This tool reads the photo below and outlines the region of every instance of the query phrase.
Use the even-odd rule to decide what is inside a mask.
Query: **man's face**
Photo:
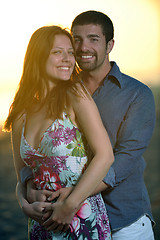
[[[106,41],[105,37],[102,32],[101,26],[99,25],[89,24],[87,25],[79,25],[74,27],[73,30],[73,35],[75,42],[75,46],[77,58],[77,61],[81,69],[88,72],[93,71],[102,67],[105,63],[106,58],[107,56]]]

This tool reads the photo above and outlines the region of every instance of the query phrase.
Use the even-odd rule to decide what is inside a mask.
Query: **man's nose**
[[[81,41],[81,43],[79,45],[79,49],[77,49],[84,52],[88,50],[88,46],[86,42],[87,41]]]

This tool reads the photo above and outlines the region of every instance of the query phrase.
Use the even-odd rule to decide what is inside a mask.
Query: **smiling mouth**
[[[93,59],[94,56],[92,55],[78,55],[78,59],[82,60],[83,61],[87,61]]]
[[[58,67],[58,69],[65,70],[69,70],[71,68],[69,67]]]
[[[82,59],[89,59],[93,57],[94,56],[88,56],[90,55],[86,56],[81,56]]]

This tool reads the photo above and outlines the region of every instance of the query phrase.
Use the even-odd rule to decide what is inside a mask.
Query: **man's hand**
[[[31,203],[31,204],[26,201],[25,202],[22,207],[23,212],[29,217],[33,219],[41,224],[43,223],[43,216],[46,208],[50,206],[51,204],[52,203],[42,202],[37,202]],[[51,211],[50,214],[51,216]]]
[[[52,193],[52,191],[48,190],[36,190],[36,189],[35,185],[32,179],[30,179],[27,183],[27,199],[29,203],[38,202],[36,201],[40,202],[44,202],[48,201],[48,196],[49,198]]]

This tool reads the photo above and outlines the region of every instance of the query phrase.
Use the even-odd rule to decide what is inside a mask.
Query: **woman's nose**
[[[69,59],[69,54],[67,52],[63,52],[63,61],[69,61],[70,57]]]

